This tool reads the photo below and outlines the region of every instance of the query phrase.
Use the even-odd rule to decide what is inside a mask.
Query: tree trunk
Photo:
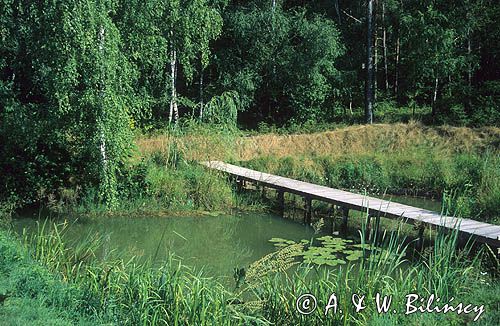
[[[389,90],[388,73],[387,49],[387,34],[385,22],[385,3],[382,3],[382,15],[383,35],[383,50],[384,70],[384,90],[387,92]]]
[[[472,65],[471,61],[472,47],[472,42],[471,37],[469,32],[467,43],[467,47],[468,61],[468,85],[470,89],[472,86]]]
[[[378,32],[377,19],[378,5],[378,1],[374,0],[373,18],[372,22],[373,26],[372,26],[374,33],[374,70],[373,75],[374,73],[373,82],[373,96],[374,106],[377,100],[378,82]]]
[[[103,109],[101,107],[101,114],[97,118],[99,137],[100,140],[99,149],[101,156],[102,170],[106,176],[108,167],[108,161],[106,153],[106,140],[102,118]],[[103,70],[103,66],[99,68],[101,69],[99,90],[100,94],[101,105],[104,105],[105,95],[105,78]],[[99,32],[99,51],[101,56],[101,60],[103,60],[104,54],[105,30],[103,26],[101,26]]]
[[[335,0],[334,3],[335,9],[337,14],[339,26],[341,23],[341,18],[339,4],[339,0]]]
[[[352,109],[353,105],[352,92],[350,96],[349,107],[350,114],[352,117],[353,113],[353,110]]]
[[[398,29],[398,34],[396,44],[396,50],[395,65],[395,69],[394,88],[394,96],[396,97],[396,101],[398,102],[399,96],[399,73],[400,63],[399,65],[400,57],[400,44],[399,27]]]
[[[471,112],[472,106],[472,64],[471,60],[472,50],[472,45],[471,34],[470,30],[468,30],[467,41],[467,55],[468,59],[467,80],[467,86],[468,84],[467,90],[465,107],[465,111],[469,113]]]
[[[171,75],[171,97],[170,102],[169,119],[169,123],[171,123],[173,119],[176,124],[179,116],[178,112],[177,99],[176,87],[177,65],[177,57],[176,50],[172,48],[170,58],[171,59],[170,63]]]
[[[371,124],[373,120],[373,68],[374,70],[373,63],[373,0],[368,0],[367,11],[367,54],[366,61],[367,59],[366,70],[365,95],[365,119],[366,123]]]
[[[438,90],[439,80],[437,76],[435,79],[435,83],[433,95],[432,102],[432,116],[435,116],[437,112],[436,103],[438,94]]]
[[[200,102],[200,117],[199,115],[200,122],[203,118],[204,103],[203,90],[203,82],[204,72],[203,65],[201,65],[200,78],[199,92]]]

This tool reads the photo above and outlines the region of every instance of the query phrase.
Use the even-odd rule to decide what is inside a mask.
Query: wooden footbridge
[[[444,216],[436,212],[375,198],[305,182],[249,169],[217,161],[202,162],[202,164],[210,168],[230,174],[240,183],[253,182],[276,190],[278,194],[278,201],[282,211],[284,207],[284,193],[286,192],[302,196],[305,201],[304,223],[311,224],[311,201],[316,200],[326,202],[343,208],[343,221],[346,226],[349,209],[367,212],[367,216],[382,217],[400,219],[408,223],[421,225],[419,238],[422,239],[424,226],[443,227],[447,229],[458,229],[461,235],[467,237],[474,237],[476,241],[486,243],[500,248],[500,226],[463,218]]]

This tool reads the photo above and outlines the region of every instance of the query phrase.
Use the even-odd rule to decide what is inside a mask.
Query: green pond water
[[[125,217],[108,217],[71,221],[65,235],[69,241],[81,241],[91,235],[99,234],[103,239],[103,246],[99,258],[114,257],[120,257],[127,258],[135,256],[143,260],[153,259],[158,263],[165,260],[170,252],[181,258],[184,264],[198,269],[203,268],[209,275],[227,277],[232,278],[234,268],[247,266],[267,254],[275,250],[274,244],[268,241],[275,236],[298,241],[322,235],[315,234],[313,229],[292,221],[267,214],[235,214],[217,216],[143,217],[139,216]],[[24,227],[30,232],[37,230],[37,221],[28,217],[14,220],[15,227],[20,233]]]
[[[327,235],[327,229],[316,233],[312,227],[302,225],[294,221],[269,214],[257,213],[235,213],[231,215],[209,216],[180,216],[176,217],[132,216],[103,217],[80,219],[68,219],[69,226],[65,234],[66,242],[71,243],[78,243],[91,236],[101,236],[103,245],[99,255],[101,259],[121,257],[126,259],[134,256],[142,260],[152,260],[159,265],[171,253],[181,258],[184,265],[202,269],[209,275],[224,279],[227,283],[232,281],[234,268],[239,267],[246,267],[253,262],[277,249],[269,240],[279,238],[296,241],[309,240]],[[440,204],[430,200],[410,198],[393,197],[392,200],[429,209],[440,210]],[[29,232],[37,231],[37,218],[21,217],[14,220],[15,229],[20,233],[25,229]],[[42,218],[38,223],[44,223]]]

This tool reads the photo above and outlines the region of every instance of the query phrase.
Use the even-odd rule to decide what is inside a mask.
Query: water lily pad
[[[327,261],[326,264],[327,265],[333,267],[337,266],[338,264],[337,260],[329,260],[331,261]]]
[[[366,244],[366,243],[364,244],[356,244],[352,245],[352,247],[361,248],[368,249],[370,248],[370,244]]]
[[[276,243],[284,242],[288,241],[288,240],[281,238],[271,238],[271,239],[267,241],[271,242]]]
[[[356,254],[352,254],[345,257],[345,259],[347,259],[349,261],[354,261],[359,259],[363,256],[361,255]]]

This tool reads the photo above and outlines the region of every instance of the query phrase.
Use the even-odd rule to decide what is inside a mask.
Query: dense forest
[[[107,203],[114,202],[118,173],[130,154],[134,130],[147,131],[180,125],[185,121],[198,121],[226,126],[233,125],[249,129],[264,125],[287,126],[295,124],[371,122],[389,116],[400,117],[400,112],[423,113],[418,117],[427,123],[444,123],[473,126],[498,125],[500,114],[500,4],[492,0],[446,1],[442,0],[312,1],[148,0],[79,0],[37,1],[1,0],[0,7],[0,165],[3,181],[0,187],[1,197],[17,196],[27,203],[34,201],[38,190],[79,185],[99,185],[100,198]]]

